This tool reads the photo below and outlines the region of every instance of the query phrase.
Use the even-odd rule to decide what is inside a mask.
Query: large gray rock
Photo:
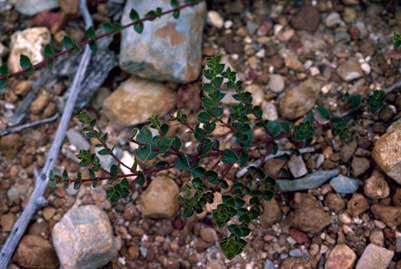
[[[20,13],[21,13],[25,15],[32,16],[43,11],[53,9],[58,7],[59,5],[59,1],[57,0],[12,0],[11,3],[13,3],[16,10]]]
[[[69,210],[63,217],[54,227],[52,233],[53,244],[56,250],[62,269],[94,269],[99,268],[106,264],[117,255],[119,244],[117,240],[113,237],[112,227],[106,213],[94,205],[88,205],[84,206],[76,206]]]
[[[122,32],[121,50],[120,57],[120,67],[130,73],[153,80],[166,81],[173,81],[181,83],[186,83],[194,80],[198,78],[201,66],[201,50],[203,30],[206,17],[206,4],[203,2],[193,7],[183,9],[178,20],[174,19],[172,15],[166,15],[153,21],[144,22],[144,30],[142,34],[139,34],[131,27]],[[165,11],[171,8],[170,1],[155,0],[151,1],[147,0],[128,0],[124,9],[122,20],[122,24],[127,24],[132,22],[128,15],[133,7],[142,18],[148,11],[161,7]]]

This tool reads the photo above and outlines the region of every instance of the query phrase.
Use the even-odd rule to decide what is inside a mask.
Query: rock
[[[370,163],[368,159],[367,158],[359,157],[354,157],[352,161],[351,168],[352,166],[352,173],[354,177],[357,177],[363,174],[369,169],[370,165]]]
[[[342,0],[342,2],[346,5],[358,5],[359,4],[359,0]]]
[[[323,207],[315,197],[311,195],[307,194],[301,194],[301,201],[296,206],[295,211],[290,214],[289,218],[289,222],[291,226],[305,232],[317,233],[330,224],[331,219],[328,213],[324,211]]]
[[[0,218],[0,224],[2,232],[9,232],[11,231],[14,224],[16,220],[16,216],[14,214],[10,213],[3,215]]]
[[[45,220],[49,221],[55,214],[56,213],[56,209],[51,207],[47,207],[43,209],[43,216],[45,219]]]
[[[305,30],[311,32],[315,32],[317,29],[319,25],[320,21],[320,15],[319,10],[315,7],[308,5],[306,5],[301,8],[300,9],[296,16],[291,20],[291,23],[294,28],[298,30]]]
[[[93,268],[93,269],[101,267],[106,264],[117,255],[119,247],[119,242],[113,236],[112,226],[106,213],[94,205],[88,205],[84,206],[75,206],[68,211],[63,217],[54,227],[52,231],[52,236],[53,244],[56,250],[62,268],[87,269]]]
[[[344,209],[346,204],[345,203],[345,202],[341,197],[340,195],[333,193],[328,193],[325,199],[325,203],[327,207],[337,213]]]
[[[173,108],[175,107],[176,97],[176,92],[168,88],[163,84],[135,78],[131,78],[120,85],[109,97],[105,99],[103,109],[105,115],[111,120],[123,126],[129,126],[144,123],[153,115],[163,116]]]
[[[289,192],[305,190],[316,188],[320,186],[326,182],[330,179],[338,175],[339,171],[340,170],[335,169],[331,170],[323,171],[318,171],[310,174],[302,178],[294,180],[275,180],[281,192]],[[267,173],[270,174],[272,173]]]
[[[401,207],[388,206],[376,204],[371,207],[371,210],[375,217],[376,218],[384,222],[387,226],[391,227],[395,227],[401,224]]]
[[[17,133],[12,133],[7,135],[0,138],[0,153],[8,159],[13,158],[15,155],[23,145],[23,141],[21,135]]]
[[[308,260],[304,258],[301,258],[289,257],[282,262],[280,269],[311,269],[315,268],[315,267],[310,259]]]
[[[304,71],[304,67],[302,63],[299,60],[296,54],[295,54],[291,52],[287,52],[283,54],[285,65],[289,68],[298,71]]]
[[[383,231],[379,230],[375,230],[373,231],[372,231],[369,237],[370,242],[378,246],[384,247],[384,235]]]
[[[320,83],[312,79],[308,79],[307,81],[303,82],[294,88],[286,92],[284,96],[280,99],[279,106],[280,112],[283,117],[293,120],[303,116],[311,110],[314,106],[316,102],[320,88]]]
[[[275,268],[274,264],[271,260],[267,259],[264,264],[264,269],[275,269]]]
[[[82,134],[74,129],[69,129],[66,134],[67,137],[70,143],[71,144],[75,146],[78,151],[83,150],[89,150],[90,146],[89,142],[88,142]]]
[[[272,200],[267,201],[263,201],[263,212],[261,218],[261,222],[265,227],[269,227],[275,223],[280,221],[282,217],[282,213],[280,207],[277,202],[275,198],[270,199]]]
[[[180,13],[180,17],[177,21],[171,15],[163,16],[151,22],[144,22],[145,29],[142,34],[136,33],[132,26],[122,32],[122,36],[120,54],[120,67],[129,73],[152,80],[165,81],[174,81],[180,83],[187,83],[197,79],[200,73],[201,65],[201,52],[203,29],[206,16],[206,4],[202,2],[196,6],[183,9]],[[123,14],[121,24],[127,24],[132,22],[128,15],[133,7],[138,12],[140,17],[144,17],[145,13],[158,7],[167,10],[171,8],[170,1],[129,0],[126,3]]]
[[[174,217],[178,209],[178,201],[179,189],[176,183],[172,179],[165,177],[158,177],[151,182],[147,188],[142,194],[140,198],[140,204],[142,213],[145,217],[156,218],[169,218]]]
[[[344,176],[340,175],[331,179],[330,184],[334,189],[337,193],[346,194],[351,194],[356,192],[359,187],[359,184],[357,180]]]
[[[358,193],[356,194],[354,194],[347,204],[347,210],[353,217],[357,217],[358,216],[364,212],[369,209],[369,205],[365,197],[362,195]]]
[[[32,184],[31,180],[27,179],[22,179],[18,181],[13,185],[11,187],[7,192],[7,196],[9,201],[12,203],[16,203],[20,200],[23,200],[26,195],[27,195]]]
[[[358,262],[356,266],[356,269],[386,269],[390,263],[394,254],[394,252],[385,248],[377,246],[373,244],[369,244],[364,251]]]
[[[354,139],[353,141],[344,145],[341,150],[341,158],[343,162],[347,163],[351,158],[358,146],[356,141]]]
[[[100,164],[102,168],[108,170],[106,171],[110,171],[110,169],[113,164],[117,164],[117,161],[110,155],[101,155],[99,152],[103,149],[99,147],[96,147],[95,150],[97,156],[100,162]],[[114,147],[113,151],[114,155],[121,160],[121,159],[123,156],[123,151],[118,147]],[[113,148],[113,147],[114,146],[109,144],[109,148]]]
[[[39,236],[35,235],[25,235],[19,244],[13,259],[15,262],[21,266],[33,269],[54,269],[58,268],[59,262],[57,258],[56,254],[51,242]]]
[[[23,14],[25,15],[32,16],[46,10],[48,10],[56,8],[60,5],[58,0],[12,0],[12,4],[13,3],[15,8],[18,12]]]
[[[363,76],[363,72],[359,63],[356,59],[349,59],[348,61],[343,63],[338,67],[337,72],[337,73],[344,81],[349,82],[353,80],[357,79]]]
[[[21,70],[20,63],[20,56],[23,55],[28,56],[32,64],[36,64],[43,60],[44,60],[43,52],[44,46],[50,43],[51,37],[50,33],[48,29],[44,27],[37,27],[33,28],[29,28],[23,31],[18,31],[14,33],[11,37],[10,50],[10,54],[8,60],[8,67],[10,72],[17,72]]]
[[[223,28],[224,24],[224,20],[220,14],[216,11],[212,10],[207,12],[207,22],[208,24],[220,29],[221,28]]]
[[[298,178],[307,174],[308,172],[306,168],[306,166],[303,160],[302,156],[300,156],[293,154],[295,155],[292,155],[288,163],[288,166],[291,173],[294,177],[294,178]]]
[[[278,114],[276,106],[274,102],[275,101],[266,102],[264,101],[261,106],[263,114],[263,116],[262,114],[263,119],[268,119],[266,120],[273,121],[278,120]]]
[[[285,86],[285,82],[283,77],[281,75],[275,74],[271,74],[270,77],[268,86],[270,90],[276,93],[279,93],[283,91]]]
[[[368,197],[372,199],[381,199],[386,198],[390,195],[390,190],[389,186],[382,173],[376,170],[375,170],[369,178],[365,181],[364,190],[364,194]]]
[[[289,251],[289,256],[294,257],[300,257],[302,256],[302,252],[298,247],[297,249],[293,249]]]
[[[375,161],[386,174],[393,179],[398,183],[401,184],[401,125],[399,124],[380,137],[376,142],[374,148],[372,152],[372,156]]]
[[[340,244],[335,246],[333,250],[330,253],[325,264],[325,269],[353,269],[357,257],[355,253],[351,248],[344,244]]]
[[[42,91],[38,96],[32,103],[30,107],[30,112],[34,114],[39,114],[43,111],[50,101],[50,96],[46,91]]]
[[[332,12],[326,17],[325,22],[326,26],[330,28],[334,27],[345,26],[345,24],[342,20],[340,14],[336,12]]]
[[[200,236],[202,240],[208,243],[213,243],[217,241],[218,241],[218,237],[216,232],[213,228],[209,227],[202,227],[200,230]]]

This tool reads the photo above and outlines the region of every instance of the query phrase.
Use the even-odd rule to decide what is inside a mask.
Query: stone
[[[69,269],[91,269],[99,268],[103,266],[116,256],[121,244],[114,236],[111,224],[107,214],[95,205],[87,205],[83,206],[73,206],[54,227],[52,231],[52,238],[54,247],[56,250],[62,268]]]
[[[2,232],[9,232],[11,231],[14,224],[16,220],[16,216],[14,214],[10,213],[3,215],[0,218],[0,225]]]
[[[375,230],[373,231],[372,231],[369,237],[370,242],[378,246],[384,247],[384,235],[383,231],[379,230]]]
[[[163,116],[176,106],[176,93],[172,90],[163,84],[136,78],[131,78],[121,84],[114,93],[104,100],[103,110],[104,114],[112,121],[123,126],[130,126],[146,122],[152,115]]]
[[[163,218],[169,218],[174,217],[178,209],[178,202],[179,188],[175,182],[171,179],[166,177],[157,177],[156,179],[152,180],[148,187],[142,194],[140,198],[140,209],[142,213],[145,217],[156,218],[156,219]]]
[[[316,102],[320,88],[320,83],[312,79],[308,79],[308,80],[302,83],[286,92],[284,96],[280,99],[279,104],[279,109],[282,116],[288,119],[293,120],[303,116],[311,110],[314,106]]]
[[[344,209],[346,204],[344,200],[345,199],[342,199],[340,195],[333,193],[328,193],[325,199],[325,205],[330,209],[337,213]]]
[[[46,92],[48,91],[42,91],[32,103],[30,107],[30,112],[34,114],[40,114],[50,102],[50,95]]]
[[[283,77],[280,75],[276,74],[272,74],[271,76],[270,74],[269,82],[268,86],[270,90],[276,93],[279,93],[283,91],[285,86],[285,82]]]
[[[315,197],[309,194],[301,194],[301,201],[295,205],[295,212],[290,213],[289,220],[290,226],[305,232],[317,233],[330,224],[331,218],[329,214],[324,211],[323,207]]]
[[[401,184],[401,125],[399,124],[380,137],[375,144],[372,152],[372,156],[375,161],[378,165],[387,175],[393,179],[398,183]]]
[[[217,241],[218,241],[218,237],[216,232],[215,229],[214,229],[210,227],[202,227],[200,230],[200,236],[202,240],[208,243],[213,243]]]
[[[66,134],[68,141],[69,139],[70,144],[74,145],[78,151],[83,150],[89,150],[90,148],[90,144],[82,134],[74,129],[69,129]]]
[[[336,12],[332,12],[326,17],[325,22],[326,26],[330,28],[334,27],[338,27],[341,26],[341,27],[345,26],[345,24],[342,20],[340,14]]]
[[[267,201],[263,201],[263,212],[261,216],[261,222],[265,227],[269,227],[275,223],[279,222],[280,221],[282,217],[282,213],[280,207],[277,202],[275,198],[270,199],[272,200]]]
[[[275,269],[275,268],[274,264],[271,260],[267,259],[264,264],[264,269]]]
[[[354,140],[352,140],[352,142],[346,144],[342,147],[341,152],[341,158],[343,162],[347,163],[351,158],[353,154],[357,148],[357,142]]]
[[[41,12],[47,10],[53,9],[59,7],[59,0],[12,0],[11,3],[14,4],[15,9],[20,13],[25,15],[32,16]]]
[[[27,195],[32,184],[32,181],[29,179],[22,179],[20,180],[19,180],[9,188],[7,192],[7,196],[8,200],[12,203],[16,203],[20,200],[25,199],[23,198]]]
[[[298,58],[297,55],[291,52],[287,52],[283,54],[285,64],[287,67],[296,71],[304,71],[304,67],[303,65]]]
[[[318,9],[316,7],[308,5],[303,5],[305,6],[301,7],[299,11],[291,21],[292,26],[296,29],[299,30],[305,30],[311,32],[315,32],[317,29],[320,23],[320,13]]]
[[[56,213],[56,209],[51,207],[47,207],[43,209],[43,216],[45,219],[45,220],[49,221],[55,214]]]
[[[332,170],[324,170],[315,172],[298,179],[284,180],[286,179],[280,180],[276,180],[276,184],[278,185],[280,191],[285,192],[289,192],[305,190],[313,189],[319,187],[330,179],[338,175],[339,171],[337,168]],[[268,172],[269,175],[273,173]]]
[[[358,194],[354,194],[347,204],[347,210],[353,217],[357,217],[358,216],[369,209],[369,205],[365,197],[361,194],[357,193]]]
[[[44,27],[35,27],[33,28],[29,28],[23,31],[18,31],[14,33],[11,37],[10,48],[10,54],[8,60],[8,65],[9,71],[13,73],[22,70],[20,66],[20,56],[23,55],[28,56],[32,64],[36,64],[44,60],[43,52],[44,46],[50,43],[51,37],[50,33],[48,29]]]
[[[334,189],[337,193],[346,194],[351,194],[356,192],[359,187],[359,185],[358,181],[352,178],[340,175],[331,179],[330,184]]]
[[[367,158],[359,157],[354,157],[352,160],[351,166],[352,168],[352,173],[354,177],[357,177],[363,174],[368,170],[370,166],[370,162]]]
[[[13,259],[17,264],[26,268],[37,269],[54,269],[59,268],[59,262],[57,258],[56,254],[51,242],[37,235],[25,235],[19,244]]]
[[[373,244],[369,244],[365,249],[356,266],[356,269],[386,269],[390,263],[394,254],[394,252],[385,248],[377,246]]]
[[[220,14],[216,11],[212,10],[207,12],[207,23],[210,25],[220,29],[224,27],[224,20]]]
[[[395,227],[401,224],[401,207],[389,206],[388,206],[376,204],[371,207],[371,210],[374,216],[378,219],[384,222],[387,226],[391,227]]]
[[[202,44],[203,29],[206,18],[206,4],[203,1],[195,6],[186,8],[181,10],[179,20],[174,19],[172,15],[163,16],[151,22],[144,22],[144,26],[145,30],[140,34],[136,33],[132,26],[121,32],[120,67],[129,73],[148,79],[162,81],[172,81],[180,83],[187,83],[196,80],[200,74],[202,54],[201,50]],[[127,0],[124,9],[121,24],[124,25],[132,22],[128,15],[133,7],[138,12],[140,17],[144,16],[147,11],[155,9],[159,7],[165,10],[171,9],[170,1]]]
[[[288,163],[288,166],[291,173],[294,177],[294,178],[298,178],[303,176],[307,174],[308,172],[308,171],[304,162],[302,156],[293,154],[295,155],[292,155]]]
[[[315,267],[312,262],[311,259],[299,258],[293,257],[289,257],[284,260],[279,268],[282,269],[311,269],[315,268]]]
[[[1,137],[0,138],[0,153],[8,159],[13,158],[23,145],[23,140],[20,134],[16,133],[12,133],[5,136]]]
[[[352,58],[345,62],[340,65],[337,70],[337,73],[344,81],[349,82],[359,78],[363,76],[363,72],[359,63],[356,59]]]
[[[278,120],[278,114],[276,106],[273,100],[269,102],[264,101],[261,106],[263,114],[262,115],[263,119],[270,120],[268,121],[273,121]]]
[[[390,195],[390,190],[389,186],[382,173],[377,170],[375,170],[369,178],[365,181],[364,186],[364,194],[368,197],[372,199],[381,199],[386,198]]]
[[[330,253],[325,264],[325,269],[353,269],[357,257],[355,253],[351,248],[344,244],[340,244],[335,246],[333,250]]]

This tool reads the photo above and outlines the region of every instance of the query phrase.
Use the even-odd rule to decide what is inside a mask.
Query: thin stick
[[[19,132],[25,129],[32,128],[48,123],[55,121],[59,116],[59,115],[57,112],[56,114],[50,117],[40,120],[33,122],[20,125],[12,127],[7,128],[1,131],[0,132],[0,136],[4,136],[11,133]]]
[[[44,194],[49,181],[49,175],[56,162],[59,151],[64,139],[74,108],[80,89],[80,84],[83,79],[92,54],[89,46],[86,46],[77,71],[71,85],[70,95],[67,102],[53,142],[49,151],[46,162],[40,174],[36,170],[34,171],[35,179],[35,187],[28,203],[17,221],[14,225],[12,230],[7,239],[0,253],[0,269],[6,269],[7,266],[18,244],[35,213],[38,210],[47,204]],[[85,24],[87,28],[91,27],[93,23],[87,8],[86,0],[80,0],[80,6],[81,12],[84,18]]]
[[[275,154],[273,154],[269,155],[262,159],[259,159],[256,161],[243,168],[236,173],[236,178],[241,177],[245,175],[250,167],[252,166],[257,167],[262,163],[272,159],[286,155],[289,155],[293,153],[294,152],[288,151],[279,151]],[[301,154],[314,152],[317,149],[314,147],[309,147],[305,148],[299,149],[299,151]]]

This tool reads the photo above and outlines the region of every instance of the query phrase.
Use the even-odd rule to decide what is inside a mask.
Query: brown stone
[[[290,257],[286,259],[285,259],[281,265],[280,269],[311,269],[315,268],[314,264],[313,263],[311,260],[307,260],[303,258],[298,258]]]
[[[39,236],[35,235],[25,235],[22,239],[18,247],[14,256],[14,261],[21,266],[28,268],[35,269],[53,269],[58,268],[59,263],[56,254],[52,245],[49,241]]]
[[[135,78],[131,78],[120,85],[116,91],[105,100],[103,110],[106,116],[112,121],[123,126],[129,126],[144,123],[153,115],[163,116],[173,108],[175,107],[176,97],[176,93],[163,84]]]
[[[364,251],[358,262],[356,266],[356,269],[386,269],[390,263],[394,254],[394,252],[385,248],[377,246],[373,244],[369,244]]]
[[[357,257],[354,251],[346,245],[345,244],[342,244],[335,246],[333,250],[330,253],[328,257],[325,265],[325,269],[353,269]]]
[[[147,188],[142,194],[140,198],[140,209],[145,217],[156,218],[169,218],[174,217],[178,209],[178,201],[179,189],[176,183],[172,179],[165,177],[158,177],[151,182]]]
[[[16,220],[16,216],[14,214],[10,213],[8,214],[2,215],[0,218],[0,225],[2,229],[3,232],[9,232],[11,231],[14,224]]]
[[[391,227],[395,227],[401,224],[401,207],[386,206],[377,204],[376,204],[371,207],[371,210],[375,217],[376,218],[384,222],[387,226]]]
[[[30,107],[30,112],[34,114],[38,114],[42,112],[50,101],[50,96],[46,91],[42,91],[39,95],[32,103]]]
[[[307,194],[302,194],[300,202],[296,204],[296,210],[290,214],[289,218],[289,222],[291,226],[300,230],[304,232],[308,232],[317,233],[330,224],[331,220],[330,215],[326,212],[324,210],[322,206],[319,202],[314,196]]]
[[[316,31],[319,25],[320,21],[320,14],[319,10],[315,7],[308,5],[304,5],[299,11],[296,16],[292,19],[291,23],[294,28],[298,30],[304,30],[312,32]]]
[[[19,150],[23,143],[22,138],[19,134],[15,133],[14,133],[7,135],[0,138],[0,153],[9,159],[9,158],[13,158],[15,155]]]
[[[325,203],[327,207],[337,213],[344,209],[346,204],[344,200],[345,199],[342,199],[340,195],[333,193],[328,193],[325,199]]]
[[[276,200],[277,199],[272,198],[271,200],[267,201],[263,201],[263,213],[261,216],[261,222],[264,226],[268,227],[275,223],[280,221],[282,216],[282,213],[280,208]]]
[[[363,195],[356,193],[358,194],[354,194],[347,204],[347,210],[353,217],[357,217],[358,216],[364,212],[369,209],[369,205],[366,199]]]
[[[390,190],[389,186],[382,173],[376,170],[372,173],[371,177],[366,180],[364,186],[364,194],[368,197],[372,199],[382,199],[388,197],[390,193]]]
[[[366,172],[369,168],[370,167],[370,163],[368,159],[367,158],[359,157],[355,157],[352,159],[352,163],[351,165],[352,169],[352,173],[354,177],[357,177],[361,175]]]

